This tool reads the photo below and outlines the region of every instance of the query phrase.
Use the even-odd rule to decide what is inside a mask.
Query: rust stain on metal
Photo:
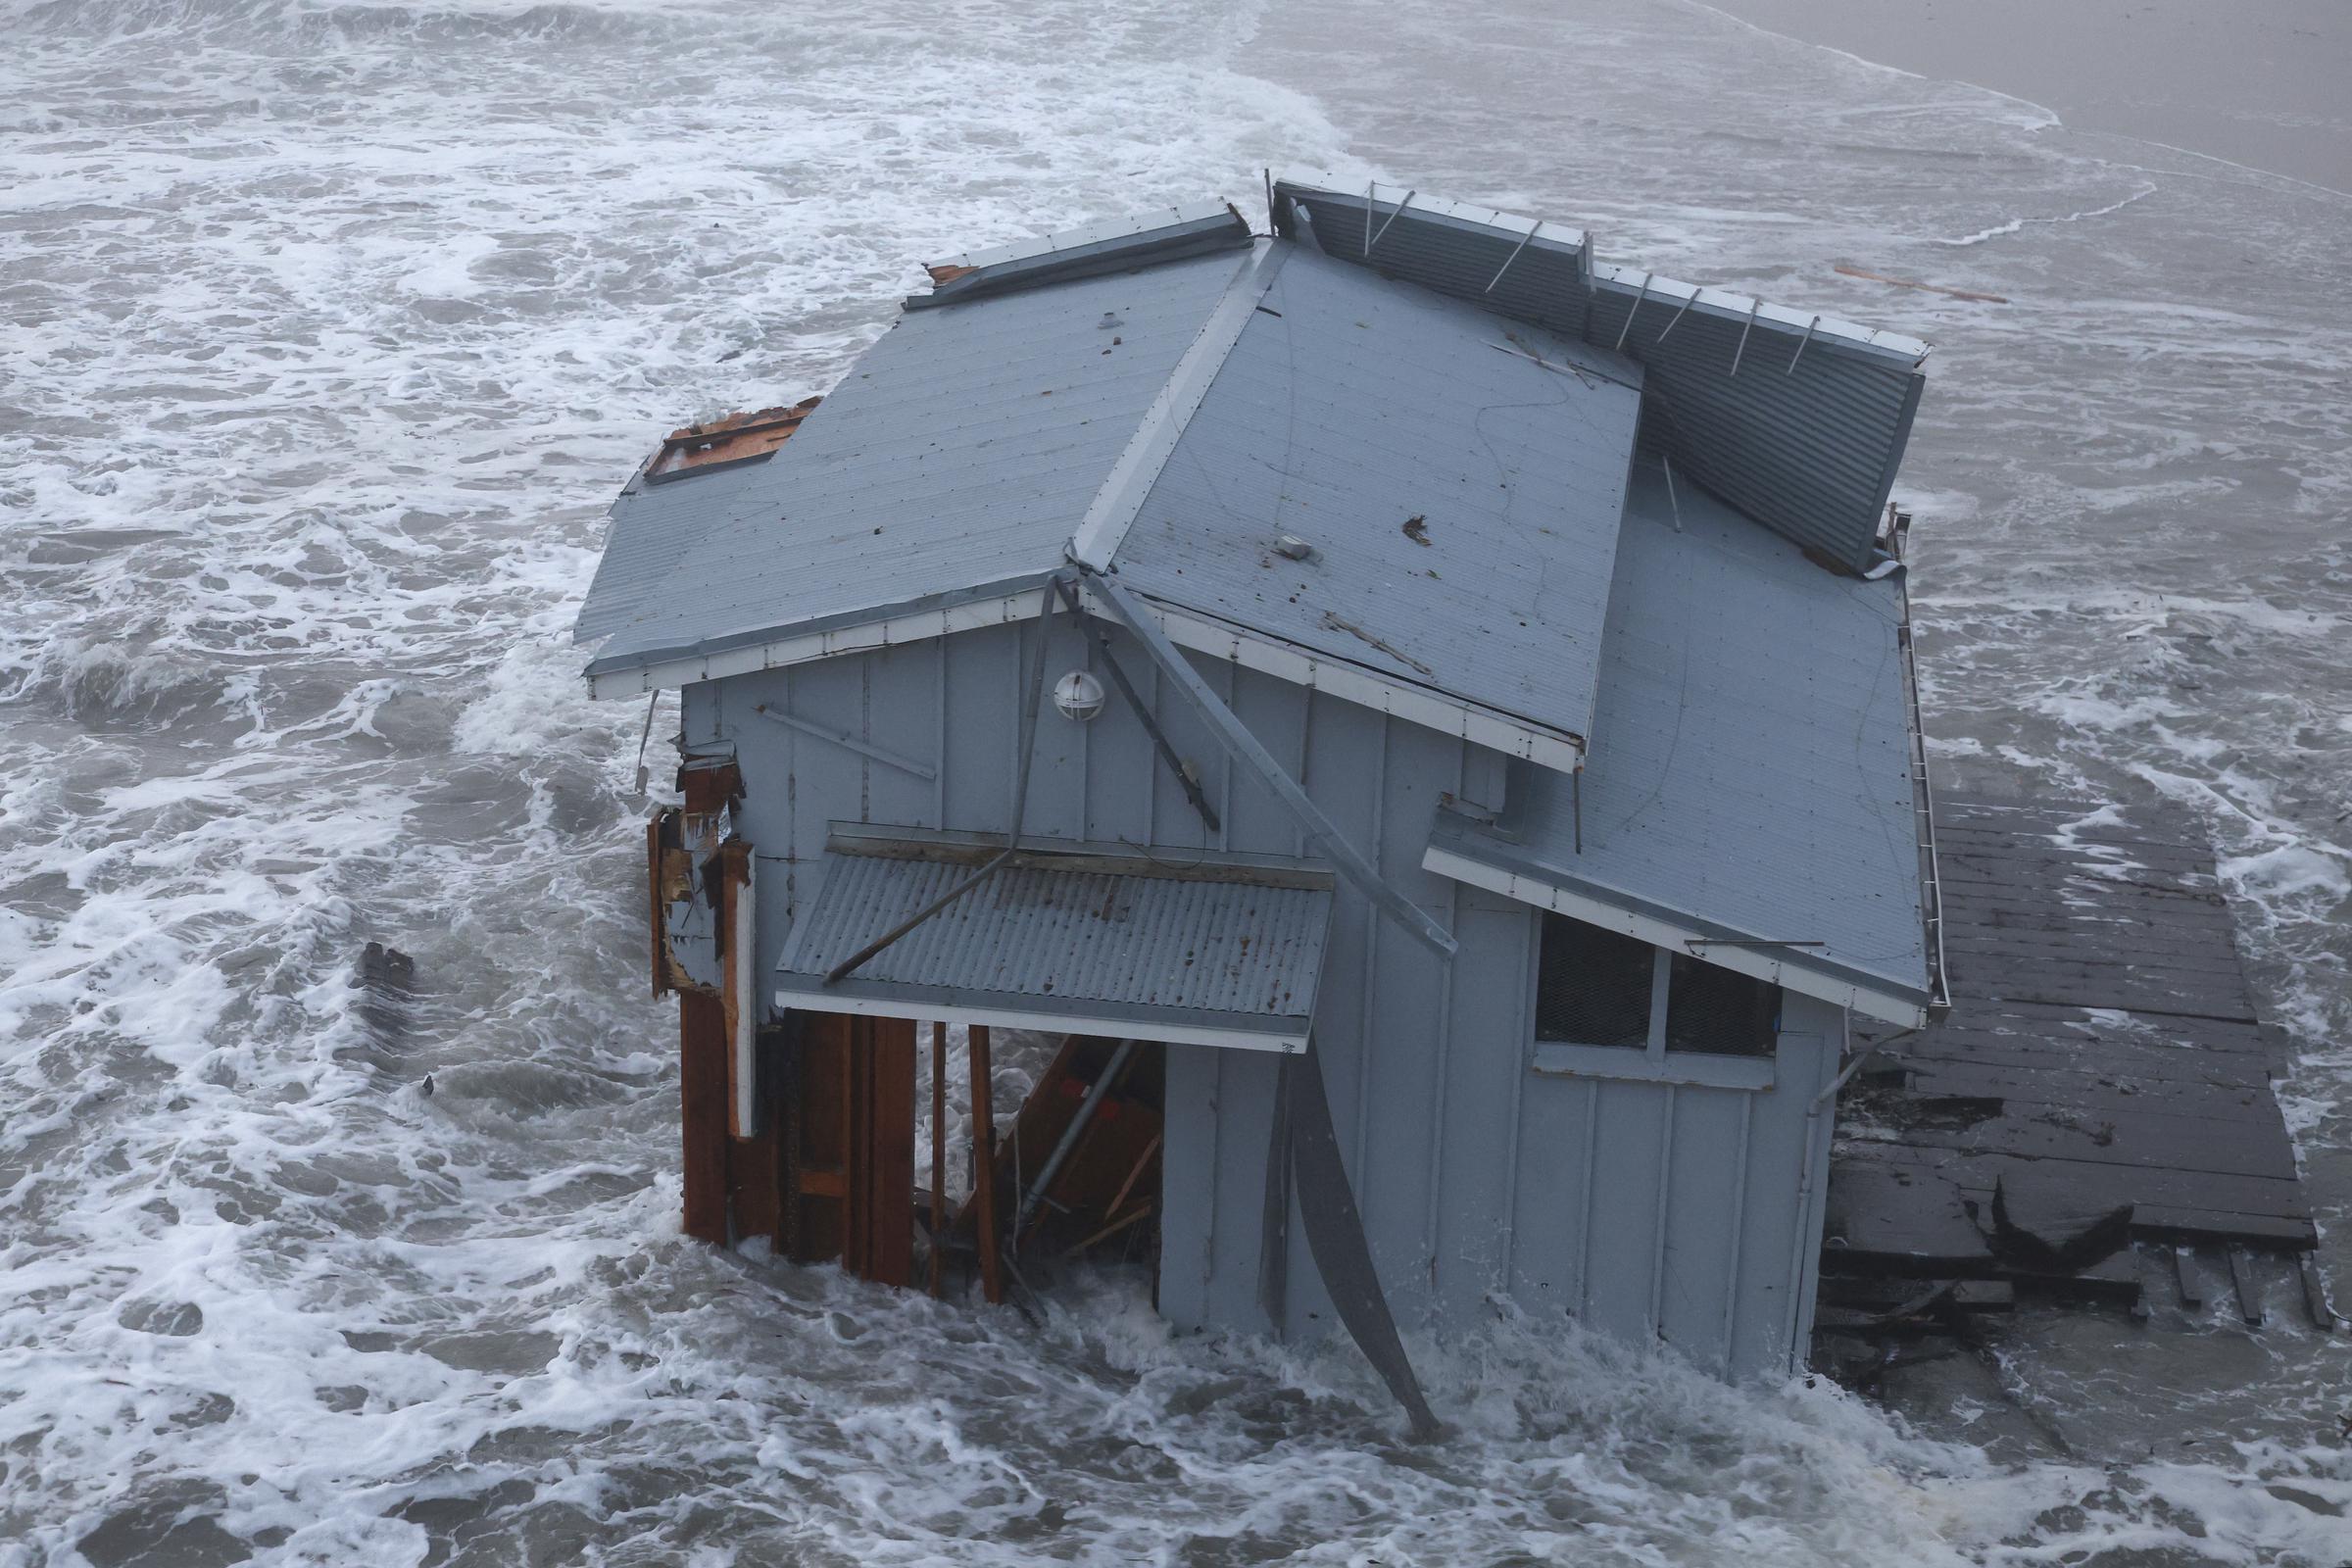
[[[1416,670],[1426,677],[1434,678],[1434,671],[1431,666],[1403,653],[1389,643],[1354,623],[1327,611],[1322,620],[1325,626],[1353,636],[1396,661]]]

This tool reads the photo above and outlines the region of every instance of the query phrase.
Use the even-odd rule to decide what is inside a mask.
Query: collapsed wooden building
[[[1111,1226],[1153,1262],[1158,1309],[1175,1323],[1311,1337],[1344,1324],[1412,1401],[1396,1332],[1465,1325],[1505,1298],[1746,1376],[1799,1365],[1813,1317],[1835,1099],[1858,1027],[1913,1028],[1939,1003],[1932,821],[1910,667],[1904,576],[1886,505],[1922,387],[1920,342],[1597,261],[1584,232],[1450,203],[1287,180],[1270,186],[1267,234],[1224,205],[1181,210],[953,259],[825,399],[680,430],[626,487],[578,627],[601,697],[681,690],[684,805],[650,826],[654,977],[681,994],[687,1229],[898,1283],[974,1268],[1000,1293],[1051,1220],[1069,1246]],[[948,1024],[984,1054],[992,1030],[1041,1030],[1069,1042],[1020,1119],[1018,1160],[980,1102],[972,1196],[953,1207],[914,1181],[921,1057],[942,1085]]]

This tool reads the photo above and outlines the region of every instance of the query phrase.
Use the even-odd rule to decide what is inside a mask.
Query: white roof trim
[[[943,1004],[937,1002],[851,996],[821,987],[804,991],[780,987],[773,993],[773,1004],[780,1009],[813,1010],[1032,1030],[1054,1034],[1093,1032],[1109,1036],[1296,1054],[1306,1049],[1307,1031],[1249,1031],[1158,1022],[1121,1012],[1106,1011],[1098,1018],[1090,1017],[1079,1004],[1074,1010],[1051,1011],[986,1004]]]
[[[1223,199],[1157,209],[1093,222],[1075,228],[1014,240],[1006,243],[950,256],[929,266],[981,269],[1229,216],[1234,210]]]
[[[1233,662],[1558,771],[1572,772],[1582,765],[1585,751],[1576,736],[1521,720],[1423,686],[1393,680],[1362,666],[1136,595],[1178,646]],[[939,609],[906,612],[816,632],[786,635],[723,651],[653,661],[640,667],[606,670],[589,677],[591,698],[622,699],[710,680],[932,639],[962,631],[1035,618],[1043,597],[1040,587],[1026,583],[1010,592]],[[1080,585],[1090,612],[1110,620],[1116,618]]]
[[[1294,248],[1260,239],[1230,279],[1227,289],[1176,365],[1091,503],[1067,547],[1071,558],[1098,570],[1108,570],[1114,554],[1155,483],[1187,426]]]
[[[1424,868],[1456,881],[1632,937],[1654,946],[1685,952],[1687,942],[1708,942],[1708,932],[1626,910],[1582,894],[1494,867],[1433,844],[1423,856]],[[1708,947],[1705,961],[1846,1007],[1869,1017],[1905,1027],[1918,1027],[1928,1020],[1923,1003],[1786,963],[1769,950],[1716,944]]]
[[[808,633],[787,634],[722,651],[653,660],[638,667],[608,669],[588,677],[593,699],[625,698],[768,668],[796,665],[848,654],[934,639],[948,634],[1035,617],[1039,612],[1043,589],[1032,581],[1004,594],[941,608],[890,613],[875,619]]]
[[[1166,604],[1140,592],[1134,596],[1159,622],[1171,641],[1184,648],[1227,661],[1447,734],[1564,772],[1573,772],[1583,764],[1582,742],[1572,734],[1529,723],[1425,686],[1390,679],[1371,669]]]

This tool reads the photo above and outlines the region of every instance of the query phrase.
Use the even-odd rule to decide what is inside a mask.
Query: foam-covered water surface
[[[1341,168],[1597,224],[1604,253],[1911,330],[1942,344],[1905,488],[1921,514],[1923,648],[1941,756],[2189,799],[2220,839],[2263,996],[2303,1047],[2292,1102],[2333,1231],[2352,1202],[2344,1131],[2352,613],[2342,204],[2068,136],[2029,105],[1883,73],[1672,3],[1464,26],[1436,5],[1020,4],[47,3],[0,5],[0,1564],[283,1562],[1576,1561],[2339,1560],[2352,1553],[2342,1348],[2294,1330],[2021,1323],[1986,1381],[1925,1385],[1892,1416],[1824,1385],[1728,1391],[1672,1363],[1504,1316],[1469,1344],[1415,1344],[1454,1436],[1413,1448],[1354,1352],[1170,1337],[1129,1274],[1081,1284],[1040,1326],[709,1251],[678,1237],[672,1011],[644,997],[636,706],[589,704],[566,634],[613,490],[659,434],[686,417],[824,390],[935,256],[1097,215],[1221,191],[1250,204],[1263,165]],[[1835,262],[2010,296],[1999,308],[1838,279]],[[359,986],[370,941],[413,956],[414,975]]]

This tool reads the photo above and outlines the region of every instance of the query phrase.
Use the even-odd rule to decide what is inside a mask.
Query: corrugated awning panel
[[[776,979],[779,1005],[934,1015],[998,1016],[1114,1035],[1299,1050],[1311,1020],[1333,900],[1331,874],[1318,868],[1235,862],[1173,866],[1131,854],[1024,852],[978,888],[955,901],[833,986],[822,981],[829,969],[938,899],[995,852],[982,843],[956,844],[937,834],[896,841],[854,836],[834,840],[819,892],[789,937]]]

